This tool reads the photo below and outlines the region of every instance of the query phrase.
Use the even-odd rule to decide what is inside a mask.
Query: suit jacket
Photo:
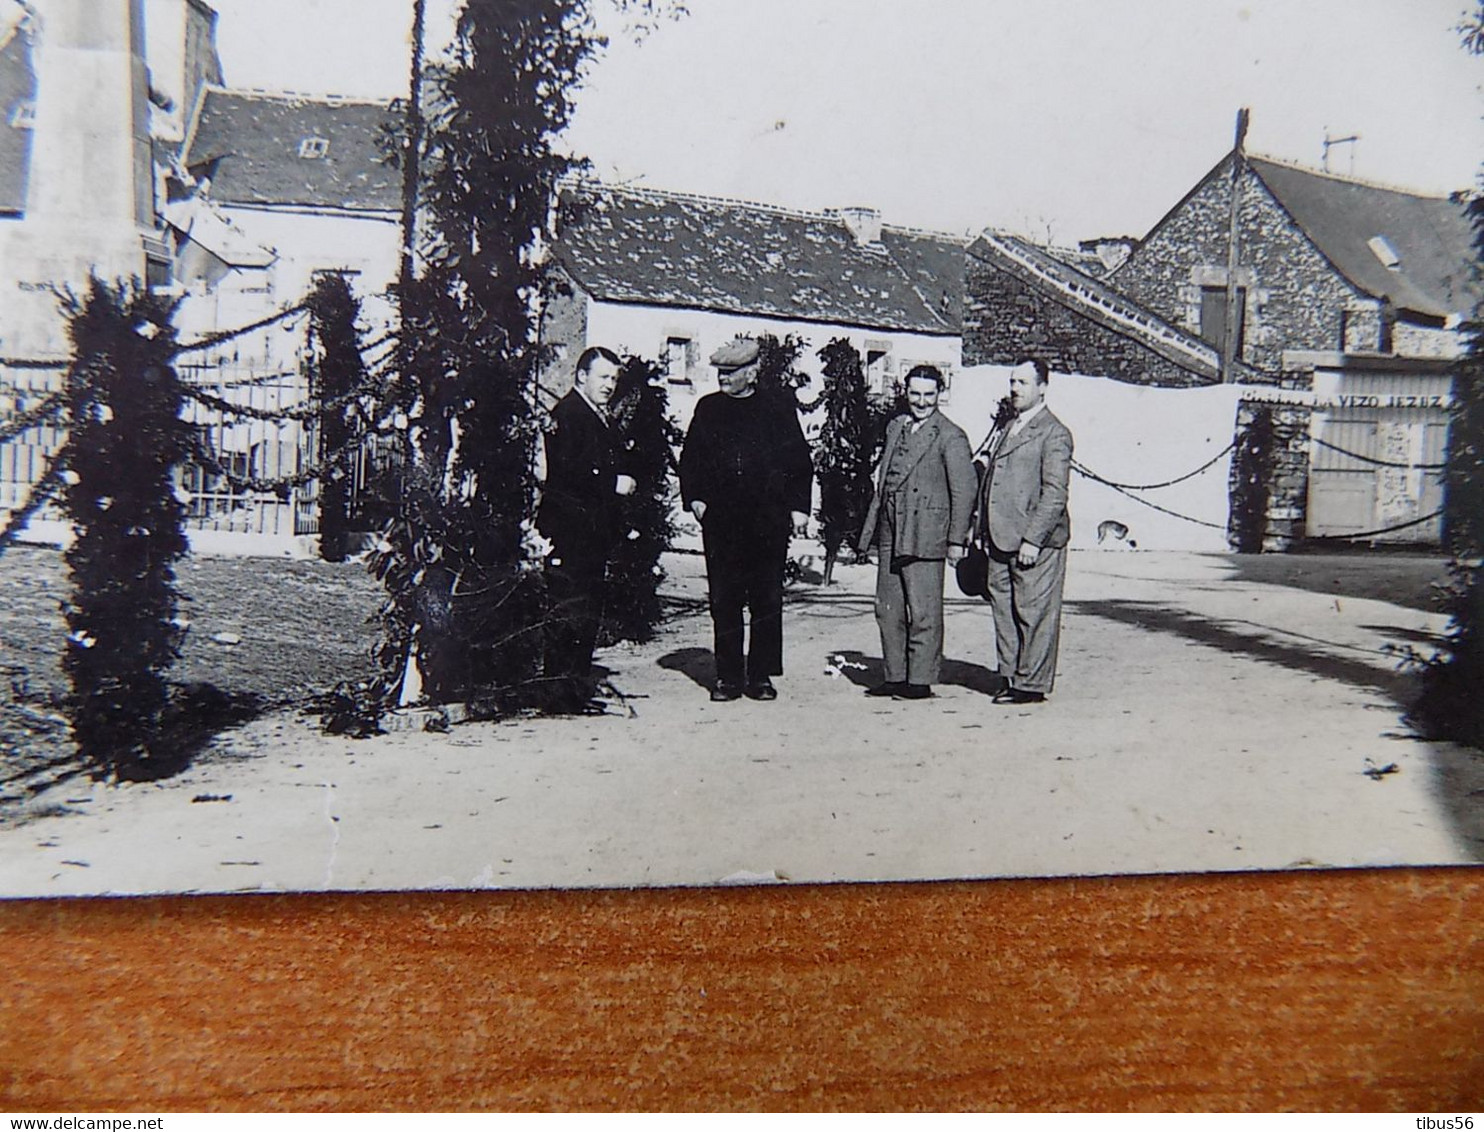
[[[893,556],[928,559],[945,559],[949,544],[968,544],[977,483],[969,442],[963,430],[936,411],[913,434],[910,416],[899,416],[889,421],[873,497],[859,541],[862,552],[878,541],[883,515],[892,519],[891,542]],[[907,464],[907,471],[889,500],[886,496],[888,471],[899,449]]]
[[[552,411],[553,427],[546,437],[546,476],[537,522],[540,531],[566,556],[587,552],[606,557],[617,535],[620,517],[616,478],[620,469],[609,425],[601,419],[588,402],[574,388],[561,399]]]
[[[998,446],[984,478],[980,523],[991,545],[1004,552],[1014,553],[1024,541],[1039,547],[1065,548],[1069,540],[1070,524],[1067,509],[1073,442],[1069,429],[1047,409],[1042,409],[1016,436],[1006,435]]]

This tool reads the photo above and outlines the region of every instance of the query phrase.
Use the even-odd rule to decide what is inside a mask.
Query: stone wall
[[[1229,485],[1231,501],[1228,540],[1233,550],[1240,552],[1284,552],[1304,538],[1310,462],[1310,406],[1246,399],[1238,405],[1235,434],[1238,448],[1232,461]]]
[[[1172,362],[1139,341],[1070,308],[1018,275],[971,255],[966,258],[963,328],[963,359],[965,365],[1014,365],[1030,353],[1043,357],[1054,371],[1107,377],[1133,384],[1172,387],[1192,387],[1211,383]]]
[[[1316,249],[1250,168],[1243,177],[1239,223],[1239,287],[1247,288],[1243,360],[1260,370],[1279,370],[1282,350],[1377,349],[1378,304],[1351,286]],[[1202,288],[1226,284],[1231,183],[1228,159],[1146,238],[1109,280],[1112,286],[1178,327],[1199,335]]]

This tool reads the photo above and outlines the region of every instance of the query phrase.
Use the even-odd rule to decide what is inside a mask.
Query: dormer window
[[[9,124],[12,128],[21,129],[34,129],[36,106],[34,100],[24,100],[14,104],[8,119]]]
[[[302,138],[298,151],[298,156],[303,159],[318,159],[323,158],[327,155],[329,143],[327,139],[315,137]]]

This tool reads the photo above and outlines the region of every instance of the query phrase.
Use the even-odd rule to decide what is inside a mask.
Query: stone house
[[[1274,520],[1295,538],[1364,535],[1380,541],[1437,542],[1441,537],[1441,468],[1446,452],[1452,367],[1466,346],[1460,328],[1480,297],[1473,237],[1461,197],[1433,196],[1329,174],[1269,158],[1230,152],[1160,220],[1109,280],[1121,293],[1218,348],[1225,334],[1234,162],[1241,161],[1236,184],[1236,345],[1242,362],[1265,379],[1305,393],[1303,403],[1267,410],[1305,459],[1304,473],[1275,490]]]
[[[1242,172],[1237,182],[1237,282],[1240,358],[1260,372],[1282,372],[1286,350],[1413,357],[1457,357],[1462,345],[1456,328],[1477,299],[1471,231],[1461,202],[1346,178],[1255,155],[1241,155]],[[1120,292],[1178,326],[1218,346],[1225,319],[1234,153],[1227,155],[1162,218],[1109,278]]]

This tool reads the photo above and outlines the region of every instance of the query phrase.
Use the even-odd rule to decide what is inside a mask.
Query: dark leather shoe
[[[718,684],[710,691],[710,701],[715,702],[729,702],[739,699],[742,694],[741,689],[734,685],[724,684]]]
[[[1021,705],[1042,703],[1047,699],[1044,693],[1028,691],[1012,688],[1008,688],[994,697],[993,702],[1000,704]]]
[[[920,700],[934,697],[934,693],[929,685],[907,683],[901,686],[900,690],[893,695],[893,699],[908,700]]]
[[[778,695],[776,688],[772,685],[771,681],[766,679],[749,684],[745,693],[749,699],[761,701],[772,701],[777,699]]]
[[[893,697],[899,695],[906,686],[905,682],[885,682],[866,690],[865,695],[873,697]]]

